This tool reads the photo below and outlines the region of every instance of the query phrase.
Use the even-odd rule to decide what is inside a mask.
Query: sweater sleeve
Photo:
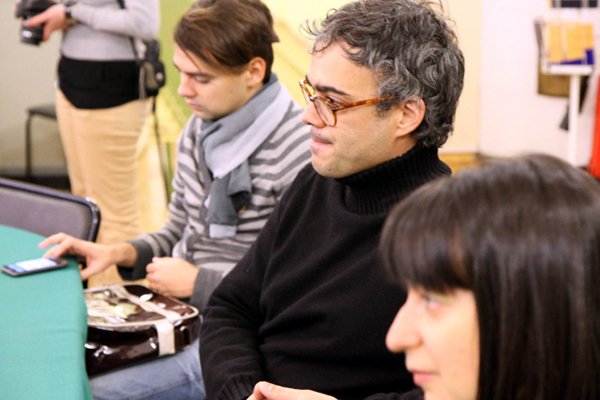
[[[156,232],[142,235],[137,239],[129,241],[136,249],[138,257],[133,268],[119,267],[119,273],[123,279],[128,280],[143,279],[146,275],[146,267],[151,261],[153,257],[165,257],[172,256],[173,249],[183,236],[183,232],[188,220],[188,214],[184,206],[184,186],[181,174],[182,167],[178,159],[178,167],[173,180],[173,186],[174,192],[170,198],[168,219],[164,226]],[[193,134],[193,124],[188,124],[184,129],[178,141],[178,150],[179,154],[184,154],[191,151],[185,147],[185,137]]]
[[[181,238],[185,227],[185,222],[187,219],[186,212],[182,205],[180,197],[175,188],[175,192],[169,205],[169,219],[161,229],[154,233],[141,235],[138,239],[128,241],[136,248],[137,256],[136,262],[133,268],[119,267],[119,272],[124,280],[144,279],[146,275],[146,267],[151,261],[153,257],[170,257],[174,247]],[[178,187],[175,183],[173,187]]]
[[[153,39],[158,33],[160,19],[159,0],[125,0],[125,9],[106,7],[100,7],[80,2],[73,8],[72,15],[78,21],[87,25],[96,30],[109,32],[127,36],[131,36],[143,39]]]
[[[200,357],[207,394],[207,398],[222,400],[238,400],[245,399],[252,393],[254,385],[265,378],[262,366],[260,350],[260,336],[259,331],[265,319],[260,306],[261,290],[265,270],[269,260],[281,210],[288,191],[274,211],[258,238],[245,256],[221,282],[212,295],[204,314],[201,335]]]

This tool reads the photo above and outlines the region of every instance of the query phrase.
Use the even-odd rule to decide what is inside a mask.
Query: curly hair
[[[395,97],[391,100],[377,104],[379,112],[384,113],[393,106],[410,99],[419,98],[425,103],[425,116],[423,122],[412,134],[417,141],[428,147],[439,147],[445,143],[453,128],[454,118],[464,79],[464,57],[457,43],[457,36],[444,16],[442,5],[428,0],[359,0],[330,11],[324,21],[304,24],[303,30],[313,41],[311,53],[322,51],[335,42],[340,44],[351,61],[371,69],[379,84],[379,97]]]

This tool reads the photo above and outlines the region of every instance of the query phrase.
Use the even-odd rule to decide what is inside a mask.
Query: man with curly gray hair
[[[372,71],[378,85],[377,98],[391,98],[376,105],[381,114],[402,102],[416,99],[424,102],[425,114],[423,121],[411,135],[426,146],[441,147],[446,141],[453,128],[454,115],[463,86],[464,68],[464,58],[457,44],[456,34],[448,25],[448,21],[436,17],[436,8],[442,6],[432,1],[410,1],[378,0],[356,2],[345,5],[322,22],[320,27],[315,24],[304,27],[308,34],[314,37],[314,43],[311,51],[313,55],[328,49],[333,45],[338,44],[349,60]]]
[[[329,13],[321,23],[309,25],[305,30],[314,38],[310,68],[300,85],[308,106],[301,118],[311,129],[311,164],[303,169],[280,201],[252,248],[215,290],[205,311],[199,351],[208,398],[222,400],[252,400],[332,397],[351,400],[373,396],[398,397],[415,387],[402,355],[390,353],[385,346],[385,334],[406,295],[378,272],[377,246],[384,220],[392,206],[422,185],[452,172],[438,157],[438,149],[450,135],[464,74],[464,61],[454,33],[438,4],[424,0],[358,0]]]

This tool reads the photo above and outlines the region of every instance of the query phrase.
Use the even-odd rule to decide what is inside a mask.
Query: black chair
[[[39,116],[56,121],[57,119],[55,103],[50,104],[46,104],[33,106],[27,109],[28,116],[26,121],[25,134],[25,177],[27,181],[32,182],[32,155],[31,132],[32,117]]]
[[[41,186],[7,179],[0,177],[0,224],[25,230],[45,236],[49,236],[55,233],[64,232],[77,238],[92,241],[96,240],[100,223],[100,211],[97,205],[92,199],[76,196]]]

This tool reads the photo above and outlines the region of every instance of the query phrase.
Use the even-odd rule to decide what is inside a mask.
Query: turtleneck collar
[[[374,167],[344,178],[336,179],[343,187],[343,202],[350,212],[361,214],[370,214],[388,212],[393,205],[401,200],[413,191],[424,184],[437,178],[451,174],[450,168],[438,158],[438,148],[429,148],[418,144],[401,156],[378,165]]]

